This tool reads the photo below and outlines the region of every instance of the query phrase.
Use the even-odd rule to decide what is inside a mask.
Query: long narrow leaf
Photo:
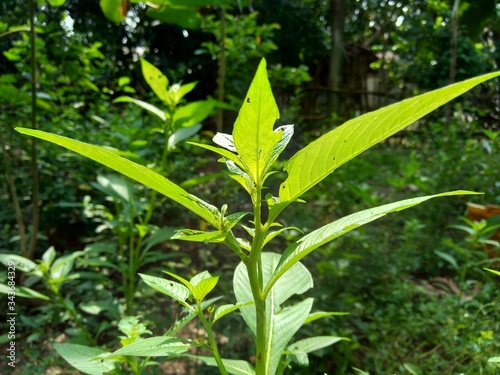
[[[61,146],[102,164],[146,186],[151,188],[182,205],[198,215],[216,227],[219,228],[219,217],[217,208],[190,194],[180,187],[166,178],[146,167],[119,156],[110,151],[106,150],[101,147],[85,143],[68,138],[41,131],[22,128],[15,128],[18,132],[48,141]]]
[[[454,191],[438,194],[408,199],[365,210],[349,215],[322,227],[310,233],[302,238],[296,243],[288,247],[284,252],[279,263],[264,291],[265,296],[277,280],[289,269],[307,255],[321,246],[359,227],[382,217],[389,213],[403,210],[414,206],[433,198],[438,197],[454,195],[464,195],[479,194],[469,191]]]
[[[153,105],[143,101],[126,96],[121,96],[117,98],[112,102],[117,103],[124,102],[133,103],[148,111],[157,116],[163,121],[167,121],[167,117],[164,111]]]
[[[322,180],[340,166],[374,145],[394,134],[439,107],[483,82],[499,76],[499,72],[484,75],[442,88],[383,108],[351,120],[321,137],[298,152],[286,163],[284,168],[288,173],[288,178],[280,185],[279,197],[282,202],[292,202]]]

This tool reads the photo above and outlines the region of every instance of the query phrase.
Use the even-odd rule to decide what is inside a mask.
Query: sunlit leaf
[[[168,104],[170,99],[170,95],[168,92],[168,87],[169,81],[167,77],[157,68],[155,66],[144,59],[141,59],[141,64],[143,76],[150,87],[159,99]]]
[[[483,82],[499,76],[500,72],[496,72],[467,80],[421,95],[403,101],[366,114],[353,119],[338,127],[314,141],[298,152],[286,163],[284,168],[288,173],[288,178],[280,185],[279,197],[282,202],[289,202],[296,199],[322,180],[340,166],[369,148],[416,121],[430,112]]]
[[[279,112],[268,80],[265,60],[262,60],[251,84],[234,126],[233,134],[234,144],[237,150],[239,156],[245,166],[244,171],[248,173],[254,182],[259,182],[264,175],[269,163],[273,156],[274,149],[282,137],[282,131],[273,131],[274,122],[279,118]]]
[[[415,198],[408,199],[365,210],[349,215],[322,227],[310,233],[303,237],[296,243],[288,247],[284,252],[278,265],[265,289],[265,294],[273,284],[280,279],[281,275],[304,257],[322,245],[327,243],[359,227],[382,217],[389,213],[400,211],[414,206],[433,198],[454,195],[468,195],[477,193],[466,191],[455,191]]]
[[[53,134],[31,129],[21,128],[15,128],[18,132],[36,137],[56,144],[69,149],[119,172],[126,176],[155,190],[182,205],[197,214],[216,227],[220,225],[220,215],[215,207],[188,193],[180,187],[161,175],[148,168],[121,157],[112,152],[101,147],[88,144]]]

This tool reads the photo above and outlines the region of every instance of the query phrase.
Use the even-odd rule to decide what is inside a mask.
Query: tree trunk
[[[329,65],[328,87],[333,90],[339,90],[342,86],[343,71],[344,51],[344,31],[345,9],[345,0],[331,0],[331,17],[330,21],[331,31],[331,47]],[[333,112],[339,115],[341,108],[341,97],[339,93],[331,92],[328,98],[328,110],[331,114]]]

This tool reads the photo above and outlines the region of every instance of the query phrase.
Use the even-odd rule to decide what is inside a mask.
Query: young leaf
[[[55,250],[53,246],[52,246],[47,249],[42,256],[42,261],[48,266],[46,267],[50,267],[55,258],[56,254]]]
[[[255,370],[251,364],[245,361],[241,360],[222,359],[224,366],[229,374],[236,375],[255,375]],[[214,367],[218,366],[214,358],[210,357],[200,356],[193,356],[193,357],[202,361],[209,366],[214,366]]]
[[[184,305],[186,305],[185,301],[192,295],[188,288],[183,285],[179,283],[164,279],[152,276],[141,274],[139,274],[143,281],[148,285],[154,289],[169,296]]]
[[[143,76],[150,87],[154,92],[160,100],[167,104],[169,103],[170,96],[167,89],[169,82],[167,77],[158,69],[153,65],[144,59],[141,59],[141,64]]]
[[[41,131],[22,128],[15,128],[18,132],[48,141],[66,148],[95,161],[96,161],[142,184],[155,190],[182,205],[203,218],[216,227],[220,226],[219,213],[215,207],[190,194],[166,178],[146,167],[119,156],[101,147],[88,144],[65,137]]]
[[[162,336],[157,337],[153,337],[139,340],[117,350],[112,354],[116,355],[139,356],[145,357],[156,356],[169,356],[182,354],[188,350],[190,346],[189,344],[185,343],[180,339],[174,337]]]
[[[269,282],[266,286],[263,292],[265,296],[276,281],[277,282],[286,271],[304,257],[322,245],[327,243],[359,227],[382,217],[389,213],[403,210],[414,206],[433,198],[438,197],[454,195],[468,195],[477,193],[466,191],[455,191],[438,194],[408,199],[365,210],[349,215],[316,230],[301,238],[297,243],[293,244],[286,249],[281,257],[280,261]]]
[[[183,97],[194,89],[198,82],[196,81],[181,85],[175,84],[171,86],[171,90],[174,94],[174,104],[175,106],[180,102]]]
[[[280,185],[279,196],[281,202],[290,202],[299,197],[330,174],[340,166],[374,145],[385,139],[439,107],[483,82],[498,76],[500,72],[496,72],[471,79],[403,101],[353,119],[324,135],[298,152],[286,163],[284,168],[288,173],[288,178]]]
[[[106,352],[100,349],[75,344],[63,343],[55,343],[54,347],[58,353],[63,358],[74,367],[85,374],[94,375],[101,375],[109,373],[110,371],[114,369],[114,361],[105,359],[97,359],[97,357],[102,354],[106,354]]]
[[[273,131],[274,122],[279,118],[279,112],[271,90],[266,70],[266,61],[263,59],[260,64],[253,80],[235,123],[233,132],[234,144],[238,152],[238,154],[245,166],[244,171],[250,175],[254,182],[260,182],[266,171],[266,167],[273,156],[273,152],[276,145],[282,137],[282,131]]]
[[[214,289],[218,282],[219,278],[219,276],[214,276],[209,278],[201,280],[193,289],[193,296],[196,300],[200,301],[202,300]]]

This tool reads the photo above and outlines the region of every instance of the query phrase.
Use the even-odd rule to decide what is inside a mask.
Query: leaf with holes
[[[288,174],[288,178],[280,185],[279,196],[281,202],[292,202],[330,174],[337,168],[369,148],[399,131],[437,108],[471,89],[475,86],[490,79],[500,76],[499,72],[484,75],[458,83],[421,95],[400,102],[363,115],[349,121],[317,139],[298,152],[285,164],[284,169]]]

